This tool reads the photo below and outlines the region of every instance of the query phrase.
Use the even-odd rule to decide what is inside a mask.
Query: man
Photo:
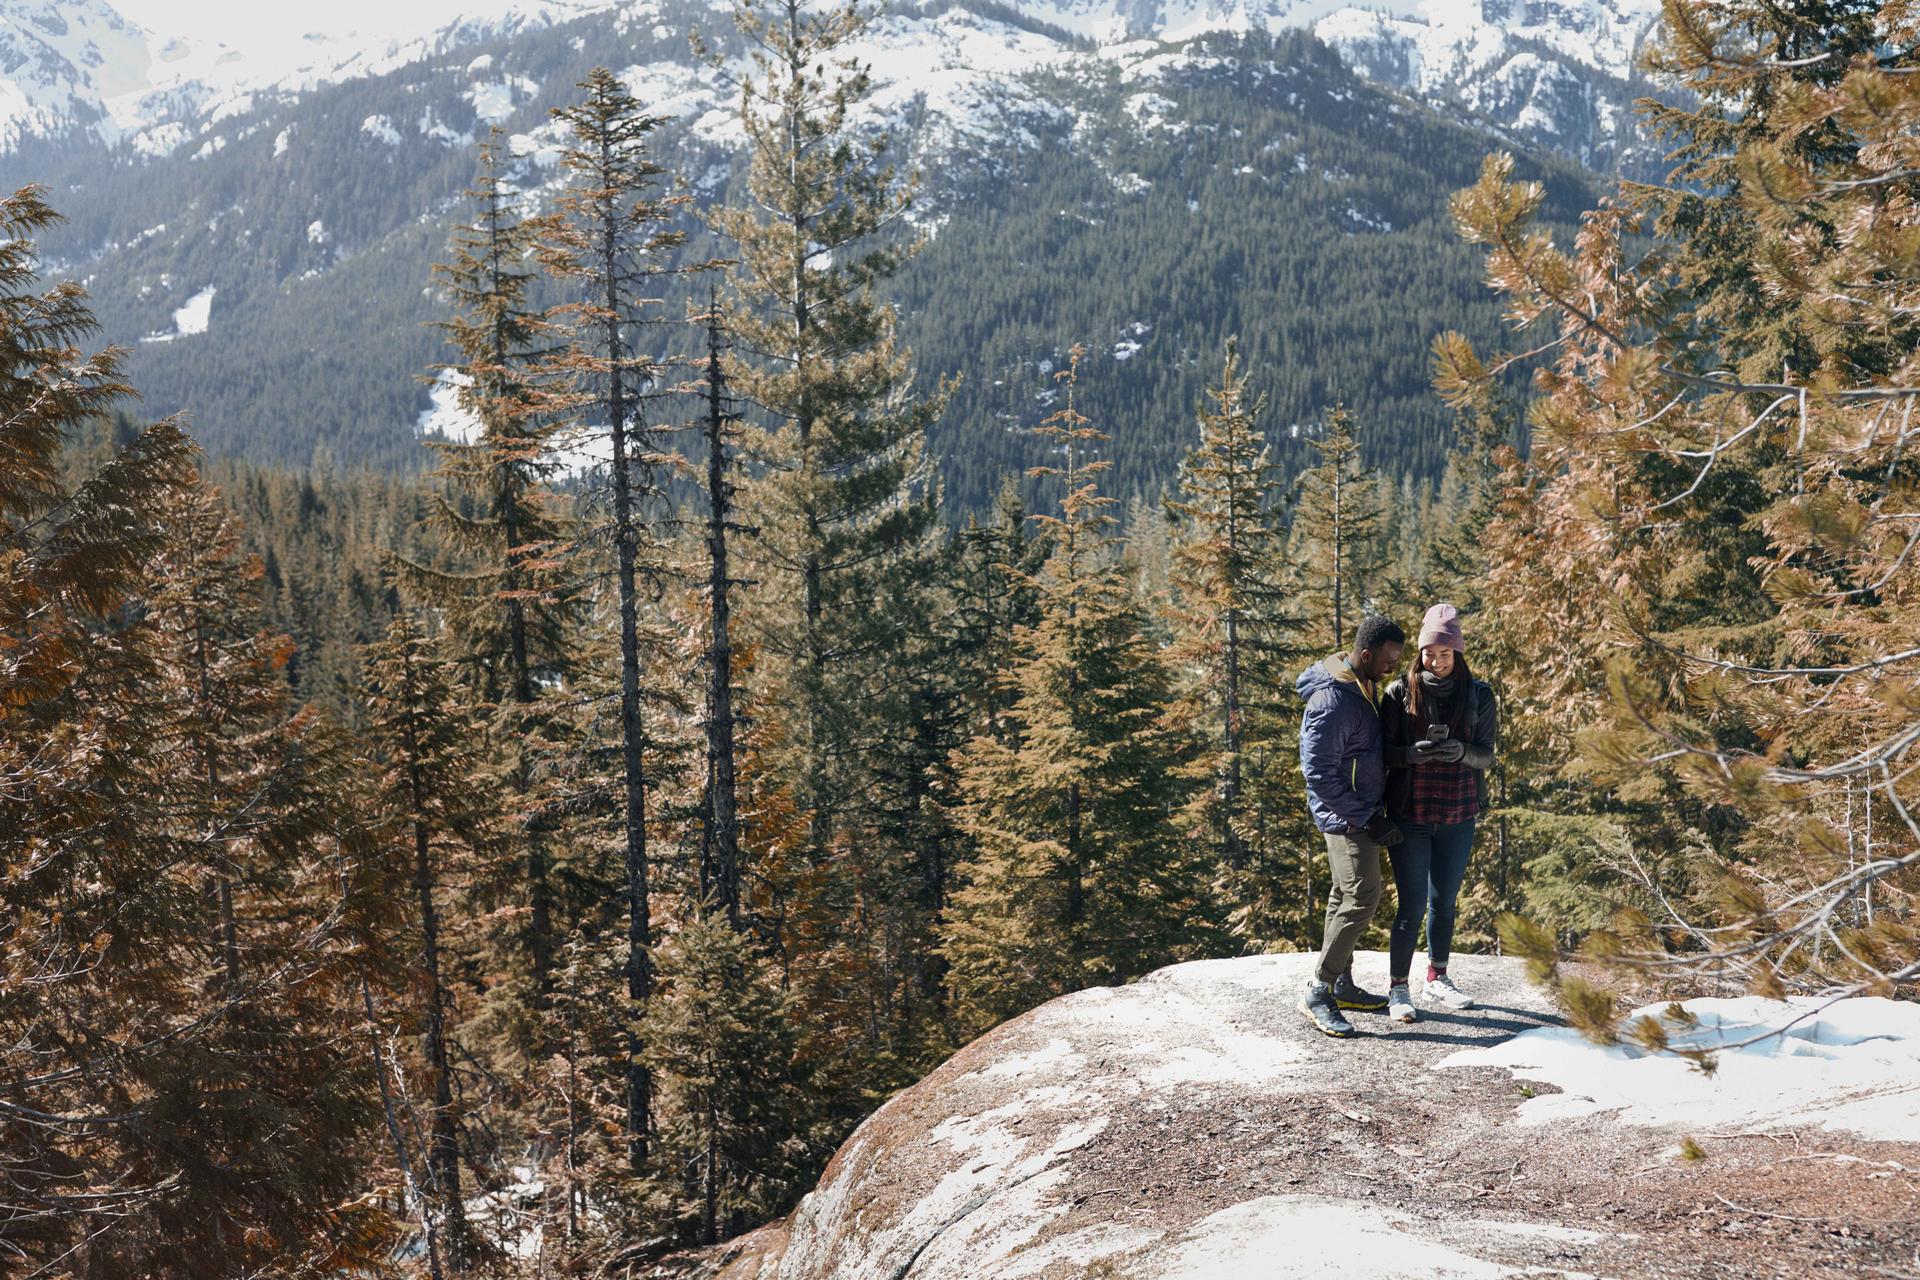
[[[1322,1033],[1341,1038],[1354,1030],[1341,1010],[1383,1011],[1388,999],[1361,989],[1350,975],[1354,947],[1378,906],[1382,889],[1381,849],[1400,837],[1383,808],[1387,778],[1379,703],[1381,685],[1399,669],[1405,642],[1404,631],[1391,620],[1377,615],[1363,619],[1351,655],[1334,655],[1305,670],[1295,686],[1306,704],[1299,750],[1313,819],[1324,837],[1332,874],[1323,945],[1317,971],[1298,1007]]]

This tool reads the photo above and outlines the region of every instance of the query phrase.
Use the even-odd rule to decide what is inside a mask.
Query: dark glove
[[[1375,814],[1362,829],[1362,833],[1383,847],[1390,847],[1399,843],[1403,837],[1398,827],[1382,811]]]
[[[1423,739],[1412,744],[1406,748],[1406,763],[1410,765],[1420,765],[1432,762],[1438,758],[1437,751],[1443,744]]]
[[[1457,763],[1464,757],[1466,746],[1464,741],[1452,738],[1433,744],[1434,751],[1430,759],[1445,763]]]

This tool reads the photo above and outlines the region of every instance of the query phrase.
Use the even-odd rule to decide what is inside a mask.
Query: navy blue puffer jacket
[[[1313,665],[1301,674],[1295,688],[1306,703],[1300,737],[1300,755],[1313,819],[1321,832],[1342,833],[1359,830],[1380,810],[1385,795],[1387,775],[1384,758],[1382,721],[1375,701],[1346,658],[1336,655]]]

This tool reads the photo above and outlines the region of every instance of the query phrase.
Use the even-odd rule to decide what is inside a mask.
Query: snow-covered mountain
[[[1431,103],[1473,114],[1498,129],[1546,143],[1588,164],[1607,165],[1618,150],[1635,58],[1658,11],[1658,0],[1396,0],[1363,8],[1337,0],[1020,0],[973,7],[950,0],[903,0],[890,6],[860,51],[880,82],[879,109],[913,109],[960,132],[996,127],[1023,73],[1090,60],[1137,62],[1205,33],[1311,29],[1361,75]],[[129,21],[107,0],[0,0],[0,152],[31,138],[78,138],[158,156],[206,143],[207,128],[225,118],[329,84],[385,74],[410,64],[598,12],[617,11],[624,26],[672,36],[686,9],[656,0],[473,0],[454,22],[397,4],[387,20],[357,29],[302,32],[288,25],[275,36],[225,42],[185,31],[149,31]],[[661,87],[667,106],[719,106],[680,40],[672,56],[637,71]]]
[[[1369,82],[1310,29],[1341,14],[1332,4],[1170,8],[1068,0],[890,0],[853,50],[873,74],[862,118],[921,179],[912,214],[932,242],[896,285],[904,332],[925,369],[963,375],[935,440],[955,502],[983,506],[1003,473],[1031,465],[1028,435],[1066,344],[1083,340],[1098,353],[1091,397],[1127,419],[1115,473],[1146,491],[1172,472],[1213,351],[1231,333],[1272,373],[1277,422],[1306,423],[1336,399],[1380,424],[1376,448],[1427,474],[1445,462],[1446,414],[1429,392],[1428,343],[1446,327],[1494,343],[1499,311],[1482,286],[1479,256],[1452,232],[1446,204],[1495,145],[1515,149],[1562,223],[1590,201],[1588,172],[1454,101],[1429,110],[1422,91]],[[444,358],[433,274],[476,168],[475,143],[497,126],[509,141],[508,177],[537,205],[565,182],[555,108],[594,66],[609,66],[662,122],[654,152],[701,206],[740,198],[738,91],[691,51],[692,32],[730,61],[746,53],[723,0],[413,0],[440,13],[423,31],[387,24],[370,37],[345,34],[379,0],[335,0],[345,16],[312,41],[294,29],[198,25],[158,34],[115,20],[106,0],[73,0],[57,12],[0,0],[10,35],[54,50],[36,63],[39,113],[15,112],[14,146],[0,145],[0,189],[44,183],[68,220],[41,238],[48,272],[88,288],[106,340],[132,348],[129,369],[151,412],[192,411],[195,436],[212,451],[304,464],[419,466],[419,432],[450,430],[418,375]],[[111,0],[153,23],[176,11],[168,0]]]
[[[1344,7],[1317,20],[1312,30],[1360,74],[1432,101],[1457,103],[1511,131],[1550,144],[1584,163],[1603,163],[1620,151],[1630,122],[1624,110],[1632,94],[1636,62],[1660,13],[1659,0],[1421,0],[1416,13]]]
[[[320,86],[388,71],[471,43],[557,23],[606,6],[605,0],[473,0],[465,15],[449,24],[403,4],[390,5],[385,22],[302,31],[297,24],[279,25],[232,43],[181,30],[151,30],[128,19],[108,0],[0,0],[0,152],[29,139],[76,139],[129,147],[149,157],[170,154],[196,136],[205,125],[248,110],[263,100],[285,99]]]

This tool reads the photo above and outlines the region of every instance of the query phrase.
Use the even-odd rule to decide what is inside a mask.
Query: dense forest
[[[43,282],[36,246],[59,215],[32,187],[0,201],[0,867],[0,1251],[19,1276],[610,1275],[743,1232],[789,1208],[858,1120],[979,1032],[1054,995],[1192,958],[1312,946],[1325,891],[1297,765],[1297,672],[1347,643],[1363,609],[1402,619],[1449,599],[1503,711],[1495,801],[1463,895],[1459,945],[1524,953],[1585,1030],[1659,1048],[1658,1024],[1624,1024],[1568,957],[1724,990],[1901,993],[1919,973],[1920,464],[1914,307],[1913,30],[1844,1],[1677,7],[1654,64],[1690,96],[1646,111],[1677,165],[1671,184],[1622,187],[1565,244],[1542,216],[1548,192],[1495,155],[1450,206],[1514,325],[1512,353],[1437,333],[1427,371],[1454,427],[1443,480],[1418,487],[1368,458],[1369,412],[1333,407],[1295,441],[1254,339],[1211,334],[1172,483],[1152,496],[1115,492],[1113,463],[1154,412],[1100,395],[1101,363],[1068,331],[1029,453],[976,514],[955,511],[931,446],[954,390],[918,375],[892,301],[919,245],[898,235],[909,187],[849,123],[868,83],[832,56],[871,16],[861,9],[740,5],[736,21],[766,52],[741,101],[751,160],[742,198],[711,211],[696,253],[650,118],[613,74],[590,70],[562,107],[564,188],[531,210],[488,143],[434,277],[469,439],[438,441],[425,479],[208,460],[176,418],[143,424],[79,285]],[[570,470],[583,425],[596,428],[599,466]]]

